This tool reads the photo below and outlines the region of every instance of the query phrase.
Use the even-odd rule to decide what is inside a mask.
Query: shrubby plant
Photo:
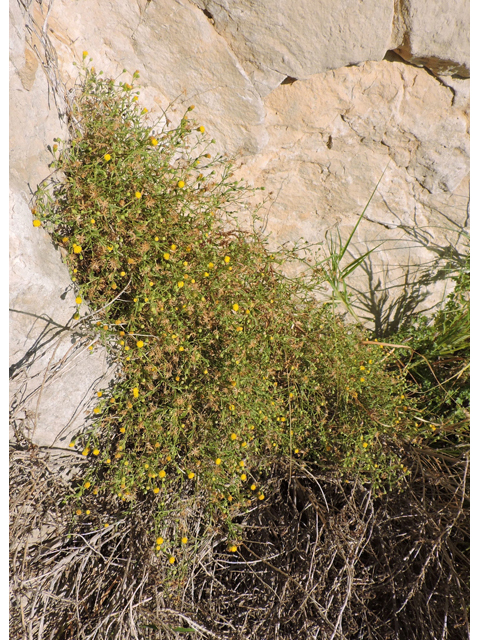
[[[286,278],[281,268],[296,257],[295,251],[268,251],[264,237],[242,228],[235,213],[251,190],[233,178],[233,164],[210,150],[214,144],[203,127],[192,119],[190,105],[177,127],[170,128],[167,116],[151,124],[147,110],[140,106],[134,81],[113,81],[84,64],[72,116],[74,134],[69,141],[57,140],[52,149],[57,178],[41,185],[36,198],[34,226],[44,225],[63,249],[77,290],[77,322],[94,327],[121,367],[121,378],[111,389],[99,389],[90,426],[69,445],[89,460],[74,498],[73,517],[81,519],[88,513],[100,527],[111,524],[108,515],[95,508],[96,500],[109,493],[124,504],[126,512],[138,500],[156,501],[158,508],[151,542],[174,565],[176,548],[195,544],[189,532],[177,530],[178,540],[166,540],[166,495],[202,496],[211,522],[226,521],[231,528],[231,552],[236,550],[240,534],[231,523],[235,515],[268,498],[271,464],[283,464],[288,477],[294,467],[313,465],[331,474],[355,475],[379,492],[399,483],[409,473],[403,457],[403,443],[429,433],[429,425],[419,420],[414,392],[394,350],[372,341],[359,327],[343,324],[332,305],[318,303],[311,292],[325,283],[325,269],[314,261],[308,277]],[[87,300],[94,319],[83,311]]]

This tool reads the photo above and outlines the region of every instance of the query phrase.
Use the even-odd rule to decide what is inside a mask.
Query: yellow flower
[[[147,108],[143,108],[142,113],[146,114],[148,111],[148,109]]]
[[[188,538],[184,536],[181,540],[182,544],[187,544],[188,540]]]
[[[156,138],[152,137],[150,141],[153,146],[157,146],[158,144],[158,140]]]
[[[162,469],[159,473],[159,477],[162,478],[164,478],[166,476],[166,472],[163,470]]]
[[[82,511],[79,509],[76,510],[76,515],[80,516],[81,514],[82,516]]]
[[[253,483],[250,487],[250,488],[253,492],[256,488],[256,485],[254,484]]]
[[[86,515],[90,515],[91,511],[90,513],[90,510],[86,510],[85,514],[86,512]]]
[[[204,274],[205,277],[208,277],[209,275],[208,271],[207,273],[206,271]]]
[[[246,481],[247,477],[245,473],[242,473],[240,477],[240,478],[242,481]]]
[[[179,287],[177,288],[182,288],[184,286],[184,282],[183,281],[179,281],[177,285]]]
[[[236,440],[237,439],[237,435],[234,433],[232,433],[230,437],[232,441]]]
[[[363,445],[364,448],[367,448],[368,447],[368,443],[366,442],[364,442]]]
[[[75,254],[80,254],[82,251],[82,247],[80,245],[74,244],[73,245],[73,250]]]
[[[125,427],[122,427],[119,429],[121,433],[125,433],[126,431]]]
[[[224,260],[227,265],[230,261],[230,257],[229,256],[225,256]]]
[[[36,227],[40,227],[41,225],[41,221],[37,219],[33,221],[33,226]]]
[[[85,59],[88,55],[88,51],[83,51],[83,59]]]
[[[86,448],[82,451],[82,455],[85,456],[87,456],[89,454],[90,450],[87,448]]]
[[[142,195],[140,192],[136,191],[135,193],[135,197],[138,199],[139,199],[143,196]]]
[[[184,351],[184,347],[182,346],[180,346],[179,349],[179,351]]]
[[[84,488],[88,489],[91,485],[91,483],[87,481],[86,483],[85,481]]]
[[[108,528],[109,526],[108,522],[107,524],[106,522],[104,525],[104,528]]]
[[[215,460],[215,464],[218,465],[220,465],[222,461],[220,460],[222,459],[218,458]]]
[[[360,366],[360,370],[365,370],[365,367],[364,366]]]
[[[133,395],[136,399],[139,395],[139,390],[136,386],[133,390]]]
[[[96,414],[100,413],[100,409],[99,407],[95,407],[93,411]]]
[[[237,551],[237,546],[233,545],[231,546],[230,546],[228,550],[233,553]]]
[[[201,133],[204,133],[205,131],[205,127],[203,126],[199,126],[197,130]]]
[[[82,303],[82,298],[78,296],[75,300],[76,304],[78,304],[78,305]]]
[[[156,486],[153,490],[153,491],[156,495],[159,491],[159,488],[157,487]]]
[[[94,456],[98,456],[100,452],[98,449],[94,449],[92,453],[93,453]]]
[[[262,493],[258,495],[258,499],[261,500],[263,500],[265,497],[263,493]]]
[[[111,160],[111,158],[110,153],[109,155],[108,153],[104,155],[104,160],[107,162]]]
[[[190,472],[189,474],[188,472],[188,477],[189,479],[193,479],[195,476],[196,475],[192,472]]]
[[[141,341],[137,341],[136,345],[138,348],[142,348],[144,345],[143,341],[139,340]]]
[[[105,462],[106,464],[110,464],[111,463],[111,459],[109,457]]]
[[[180,180],[181,181],[178,181],[177,185],[179,188],[183,188],[185,185],[184,181]]]
[[[169,563],[173,565],[175,562],[175,557],[173,556],[172,555],[169,559]]]
[[[233,306],[233,310],[236,311],[240,310],[239,309],[239,305],[235,303]]]
[[[129,257],[127,261],[129,265],[134,264],[134,259],[130,258]]]
[[[188,108],[188,111],[192,111],[195,107],[194,105],[190,105]]]
[[[360,379],[360,382],[365,382],[365,380],[362,376]]]
[[[73,441],[69,443],[69,447],[72,448],[75,446],[75,441],[74,443]]]

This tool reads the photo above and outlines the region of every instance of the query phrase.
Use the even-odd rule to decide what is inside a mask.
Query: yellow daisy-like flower
[[[139,390],[136,386],[133,390],[133,395],[136,399],[139,395]]]
[[[175,557],[173,556],[172,555],[169,559],[169,563],[173,565],[175,562]]]
[[[73,250],[75,254],[80,254],[82,251],[82,247],[80,245],[74,244],[73,245]]]
[[[93,411],[94,414],[98,414],[100,413],[100,409],[99,407],[95,407]]]
[[[183,188],[185,185],[185,184],[183,180],[179,180],[181,181],[178,181],[177,185],[179,188]]]
[[[36,227],[40,227],[41,225],[41,221],[37,219],[36,218],[33,222],[33,226]]]
[[[87,448],[86,448],[82,451],[82,455],[85,456],[87,456],[89,454],[90,450]]]
[[[109,458],[104,462],[107,464],[111,464],[111,459]]]
[[[142,195],[141,193],[137,191],[136,193],[135,191],[135,198],[140,199],[141,199]]]
[[[137,341],[136,345],[138,348],[142,348],[144,346],[144,342],[140,340],[141,341]]]
[[[250,487],[250,488],[253,492],[256,488],[256,485],[254,484],[253,483]]]
[[[202,126],[199,126],[197,130],[201,133],[204,133],[205,132],[205,128],[202,124]]]
[[[90,515],[91,511],[90,513],[90,510],[86,510],[85,514],[86,512],[86,515]]]
[[[106,522],[104,525],[104,528],[108,528],[109,526],[108,522],[107,524]]]
[[[188,538],[184,536],[181,540],[182,544],[187,544],[188,540]]]
[[[179,349],[179,351],[184,351],[184,347],[182,346],[180,346]]]
[[[162,537],[158,537],[156,540],[156,544],[160,546],[161,545],[163,544],[164,540]]]
[[[263,493],[262,493],[260,494],[259,494],[258,498],[259,500],[263,500],[265,497]]]
[[[222,461],[220,460],[222,459],[218,458],[215,460],[215,464],[218,465],[220,465]]]
[[[122,433],[125,433],[126,431],[125,427],[122,427],[118,430]]]
[[[162,469],[159,473],[159,477],[162,478],[164,478],[166,476],[166,472],[163,470]]]
[[[189,479],[193,479],[195,476],[196,475],[192,472],[190,472],[189,474],[188,472],[188,477]]]
[[[75,441],[74,443],[73,441],[69,443],[69,447],[72,448],[75,446]]]
[[[152,137],[150,141],[153,146],[157,146],[158,144],[158,140],[156,138]]]
[[[107,153],[107,154],[104,155],[104,160],[107,162],[111,160],[111,155]]]
[[[232,552],[233,553],[237,551],[237,546],[233,545],[228,548],[229,552]]]
[[[184,286],[184,282],[183,281],[179,281],[177,284],[178,288],[182,288]]]
[[[247,479],[247,477],[245,473],[242,473],[240,477],[240,478],[242,481],[246,481]]]
[[[230,261],[230,257],[229,256],[225,256],[224,260],[227,265]]]
[[[153,491],[156,495],[159,491],[159,488],[157,487],[156,486],[153,490]]]
[[[98,456],[100,453],[101,452],[97,449],[94,449],[92,453],[93,453],[94,456]]]
[[[80,305],[82,302],[82,298],[78,296],[79,297],[76,297],[75,301],[77,305]]]
[[[87,481],[86,483],[85,481],[84,488],[87,489],[91,486],[91,483]]]
[[[233,310],[236,311],[240,310],[239,309],[239,305],[235,303],[233,306]]]
[[[148,110],[147,108],[143,108],[142,113],[145,114],[149,111]]]
[[[76,510],[76,515],[80,516],[81,514],[82,516],[82,511],[79,509]]]
[[[232,433],[230,437],[232,441],[235,441],[237,439],[237,435],[234,433]]]
[[[84,60],[88,55],[88,51],[83,51],[83,54],[82,55]]]
[[[368,443],[366,442],[364,442],[362,446],[365,448],[369,447],[368,446]]]

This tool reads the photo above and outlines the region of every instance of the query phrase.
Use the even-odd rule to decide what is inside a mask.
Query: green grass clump
[[[268,499],[269,467],[282,460],[287,470],[298,464],[314,464],[333,473],[357,474],[376,488],[391,486],[407,473],[402,461],[401,439],[415,437],[424,427],[415,421],[415,403],[403,369],[396,366],[396,352],[367,342],[361,329],[343,324],[330,306],[319,303],[311,296],[312,286],[322,287],[322,269],[312,268],[313,277],[288,279],[281,268],[296,256],[291,252],[268,252],[264,238],[239,226],[234,210],[250,191],[233,179],[232,164],[219,156],[211,157],[206,131],[190,118],[190,106],[177,127],[169,129],[167,119],[150,124],[132,83],[117,83],[84,66],[81,86],[74,104],[72,139],[54,147],[54,167],[63,176],[52,185],[44,183],[37,194],[35,224],[44,223],[66,252],[66,260],[78,289],[77,303],[87,300],[95,315],[94,323],[121,368],[121,380],[108,390],[99,390],[91,426],[72,443],[90,462],[77,495],[80,507],[84,498],[109,493],[127,504],[139,499],[157,500],[160,513],[165,494],[202,495],[212,519],[230,517],[259,500]]]

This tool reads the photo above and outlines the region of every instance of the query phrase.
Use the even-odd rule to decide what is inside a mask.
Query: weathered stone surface
[[[53,6],[49,20],[51,27],[50,36],[59,54],[59,65],[64,77],[73,77],[72,58],[80,59],[82,49],[93,55],[93,64],[107,74],[118,76],[125,67],[131,74],[137,68],[140,72],[140,85],[146,88],[141,100],[158,115],[174,101],[178,102],[170,113],[170,119],[175,123],[192,102],[196,107],[195,114],[209,131],[214,131],[220,148],[229,153],[240,152],[255,153],[266,144],[263,103],[243,69],[223,38],[218,34],[201,11],[186,0],[162,0],[141,5],[125,0],[116,1],[114,12],[110,3],[93,0],[58,0]]]
[[[395,62],[381,61],[315,75],[306,81],[278,87],[265,101],[269,144],[261,154],[243,159],[242,175],[272,192],[272,203],[265,208],[268,215],[267,232],[271,232],[271,245],[279,245],[302,237],[312,243],[324,241],[326,232],[338,226],[343,238],[347,238],[387,165],[387,170],[369,207],[352,245],[353,253],[357,256],[382,242],[381,248],[371,259],[371,270],[387,284],[403,287],[407,267],[411,278],[420,265],[432,264],[450,241],[454,243],[459,239],[453,231],[463,229],[467,223],[468,193],[468,117],[462,106],[452,107],[452,90],[421,69]],[[442,297],[443,287],[430,282],[429,291],[436,293],[425,306]],[[367,292],[365,279],[360,285]]]
[[[360,3],[356,0],[344,0],[338,3],[327,0],[296,0],[263,0],[257,3],[246,0],[192,0],[209,16],[216,29],[227,41],[248,73],[259,93],[265,96],[288,76],[297,79],[305,79],[314,74],[370,60],[382,60],[388,48],[392,28],[394,5],[393,0],[367,0]]]
[[[391,47],[407,61],[413,64],[426,67],[438,75],[469,77],[470,73],[470,61],[469,57],[470,41],[469,37],[470,25],[469,14],[470,2],[466,0],[457,0],[453,3],[449,0],[436,0],[435,4],[428,0],[397,0],[396,6],[394,27]]]
[[[113,374],[112,368],[107,365],[105,349],[96,347],[93,354],[87,349],[91,339],[67,326],[76,309],[75,295],[68,271],[45,230],[33,228],[29,204],[31,196],[39,181],[46,177],[51,156],[46,147],[54,137],[66,133],[59,120],[53,97],[49,97],[46,77],[27,45],[23,15],[15,1],[10,6],[10,219],[9,223],[10,291],[10,394],[14,420],[12,424],[27,431],[38,445],[65,447],[71,434],[85,424],[85,412],[94,398],[94,388],[107,386]]]

